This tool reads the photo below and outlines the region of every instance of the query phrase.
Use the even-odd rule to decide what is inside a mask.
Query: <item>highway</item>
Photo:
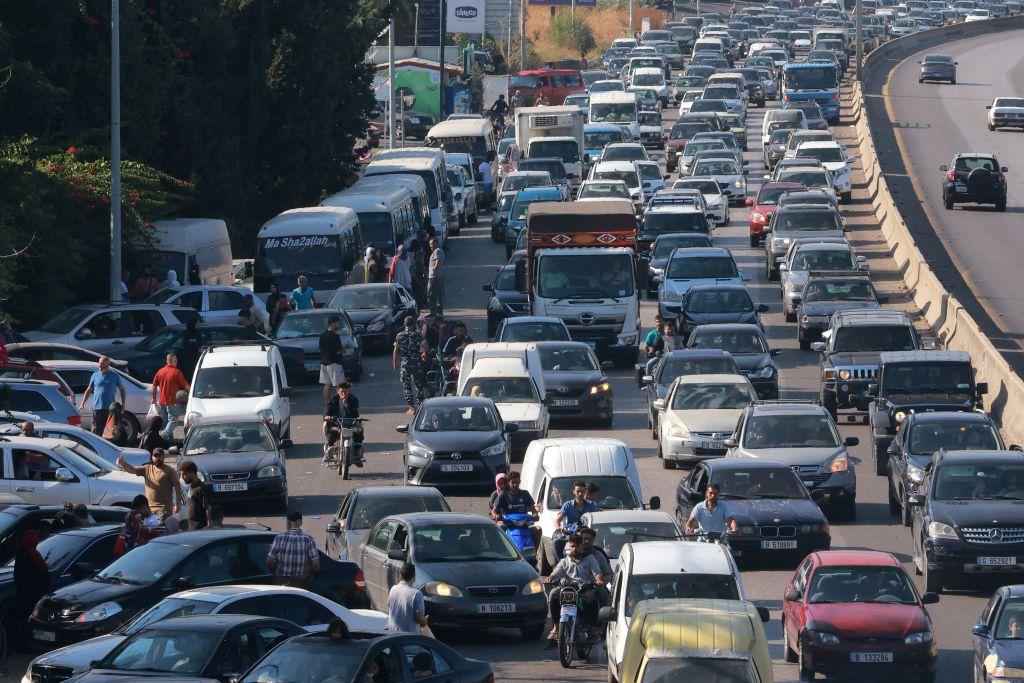
[[[911,56],[895,67],[884,92],[906,170],[935,234],[999,332],[991,335],[996,345],[1004,349],[1016,347],[1008,356],[1018,356],[1024,334],[1024,293],[1016,276],[1024,253],[1024,235],[1019,228],[1024,207],[1024,184],[1019,180],[1024,172],[1024,137],[1019,130],[987,131],[985,107],[997,96],[1017,95],[1024,90],[1024,31],[1010,31],[948,43]],[[990,207],[962,205],[949,212],[942,205],[939,166],[949,162],[953,152],[995,152],[1001,164],[1010,168],[1007,212],[997,212]],[[924,53],[951,54],[958,62],[957,84],[918,83],[919,60]]]

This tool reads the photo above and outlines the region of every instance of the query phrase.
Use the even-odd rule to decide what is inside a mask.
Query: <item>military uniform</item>
[[[404,397],[410,407],[414,408],[424,400],[425,370],[425,365],[421,357],[421,347],[424,342],[424,338],[417,330],[400,332],[395,338],[395,343],[400,361],[400,379],[402,384]]]

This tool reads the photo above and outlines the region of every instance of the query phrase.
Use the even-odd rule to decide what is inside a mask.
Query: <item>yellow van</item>
[[[617,681],[621,683],[666,683],[670,681],[726,680],[737,683],[774,683],[772,666],[762,622],[767,614],[747,601],[703,599],[682,600],[642,600],[634,610]]]

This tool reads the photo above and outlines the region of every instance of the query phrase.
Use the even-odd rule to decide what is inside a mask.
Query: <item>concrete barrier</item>
[[[854,114],[861,161],[874,214],[913,301],[945,347],[969,352],[976,370],[977,381],[987,383],[990,389],[984,404],[999,424],[1008,443],[1024,444],[1024,382],[990,341],[958,299],[951,294],[928,263],[902,216],[884,175],[876,147],[876,139],[884,134],[884,126],[891,128],[879,85],[885,82],[893,68],[909,55],[936,45],[984,34],[1024,28],[1024,15],[1002,19],[943,27],[922,32],[886,43],[871,53],[865,61],[862,74],[867,94],[859,84],[855,84],[851,101]],[[887,154],[899,154],[898,150],[890,149]]]

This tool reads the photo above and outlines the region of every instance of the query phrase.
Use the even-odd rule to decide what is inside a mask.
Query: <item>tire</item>
[[[658,427],[655,421],[654,421],[649,414],[648,419],[648,425],[651,432],[651,436],[652,440],[659,441]]]
[[[577,654],[578,658],[582,661],[588,660],[591,650],[591,646],[582,646],[577,648]]]
[[[888,507],[890,514],[900,514],[902,506],[899,500],[892,489],[891,481],[887,487],[888,501]]]
[[[275,506],[274,506],[277,511],[283,514],[287,513],[289,510],[289,497],[287,489],[287,485],[285,485],[285,489],[284,493],[276,502]]]
[[[787,310],[784,311],[785,321],[788,323],[795,323],[797,320],[797,316],[795,312],[791,312]]]
[[[351,446],[350,449],[346,456],[344,460],[339,466],[338,471],[342,478],[346,480],[350,479],[351,457]]]
[[[782,623],[784,654],[785,661],[788,663],[797,663],[799,658],[797,652],[791,646],[788,639],[788,632],[786,626],[785,620],[783,617]]]
[[[122,427],[125,432],[125,440],[129,443],[137,443],[141,431],[141,427],[135,415],[124,410],[122,422]]]
[[[535,625],[526,627],[521,627],[520,632],[522,639],[532,641],[539,640],[544,634],[545,626],[544,624]]]
[[[799,348],[802,350],[810,350],[811,341],[803,338],[798,338]]]
[[[924,566],[923,574],[925,586],[925,592],[930,592],[941,593],[943,589],[943,579],[941,571],[933,570],[928,567],[927,558],[924,558],[923,562]]]
[[[987,124],[987,127],[989,131],[993,131],[997,130],[994,128],[996,127],[991,124]]]
[[[760,237],[756,235],[750,235],[749,240],[750,247],[755,248],[760,245]]]
[[[841,193],[840,199],[841,203],[850,203],[852,199],[852,191],[850,192]]]
[[[834,420],[834,422],[837,418],[838,410],[836,395],[830,392],[823,392],[821,397],[823,406]]]
[[[550,539],[546,544],[542,538],[540,551],[539,570],[539,574],[542,576],[548,576],[555,566],[550,560],[548,552],[550,548],[553,556]]]
[[[901,504],[900,516],[903,526],[910,528],[912,525],[913,519],[913,515],[912,510],[909,505]]]
[[[944,208],[951,211],[954,207],[954,203],[952,197],[947,195],[944,199]]]
[[[847,497],[832,505],[834,512],[834,516],[840,520],[845,521],[854,521],[856,518],[856,499]]]
[[[1005,198],[996,202],[995,205],[996,210],[1001,212],[1005,211],[1007,206],[1007,202]]]
[[[558,627],[558,636],[557,636],[559,659],[560,663],[563,668],[570,668],[573,656],[573,645],[570,641],[571,626],[571,622],[559,622]]]
[[[954,78],[950,80],[950,84],[952,85],[956,85],[957,83],[956,79]]]
[[[883,448],[880,444],[875,443],[873,447],[873,454],[875,474],[879,476],[885,476],[888,472],[888,455],[887,450]]]
[[[815,677],[813,670],[807,668],[804,659],[802,648],[798,653],[798,657],[799,679],[802,681],[813,681]]]

